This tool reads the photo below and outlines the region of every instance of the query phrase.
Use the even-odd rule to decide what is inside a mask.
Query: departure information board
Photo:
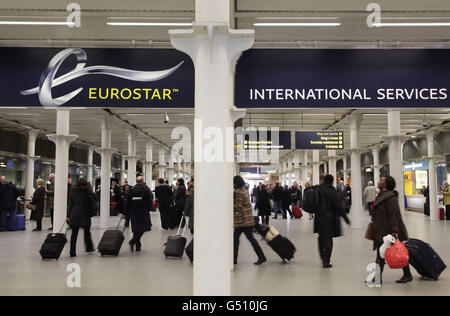
[[[344,132],[340,131],[297,131],[295,135],[296,139],[296,149],[334,150],[340,150],[344,149]]]
[[[274,132],[270,131],[264,132],[260,131],[248,132],[247,130],[244,139],[244,149],[247,150],[272,149],[276,149],[281,150],[291,149],[291,131],[284,131]]]

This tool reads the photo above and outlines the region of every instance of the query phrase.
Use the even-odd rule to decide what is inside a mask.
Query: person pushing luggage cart
[[[132,252],[136,251],[140,253],[142,246],[141,239],[145,232],[151,231],[152,223],[151,224],[150,212],[153,202],[153,195],[150,189],[144,184],[144,180],[142,176],[138,176],[136,180],[137,184],[128,191],[125,202],[124,213],[124,219],[128,215],[130,216],[133,236],[129,243]]]

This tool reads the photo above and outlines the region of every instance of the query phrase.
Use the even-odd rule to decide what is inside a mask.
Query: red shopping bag
[[[385,256],[386,262],[391,269],[402,269],[406,267],[409,263],[409,253],[406,247],[401,241],[397,240],[394,245],[386,250]]]

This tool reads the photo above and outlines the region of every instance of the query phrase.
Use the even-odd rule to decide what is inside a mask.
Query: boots
[[[413,281],[413,277],[410,271],[409,265],[403,269],[404,274],[402,278],[396,281],[396,283],[401,284],[405,284]]]

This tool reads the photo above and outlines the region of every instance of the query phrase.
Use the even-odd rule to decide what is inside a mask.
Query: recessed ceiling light
[[[0,21],[0,25],[28,25],[47,26],[75,26],[75,22],[62,22],[42,21]]]
[[[112,26],[153,26],[168,27],[166,26],[175,27],[192,26],[192,23],[186,23],[166,22],[107,22],[107,25]]]
[[[337,23],[331,22],[327,23],[323,22],[301,22],[283,23],[279,23],[273,22],[275,23],[254,23],[253,25],[257,27],[335,27],[343,25],[341,24],[343,23],[335,22]]]

